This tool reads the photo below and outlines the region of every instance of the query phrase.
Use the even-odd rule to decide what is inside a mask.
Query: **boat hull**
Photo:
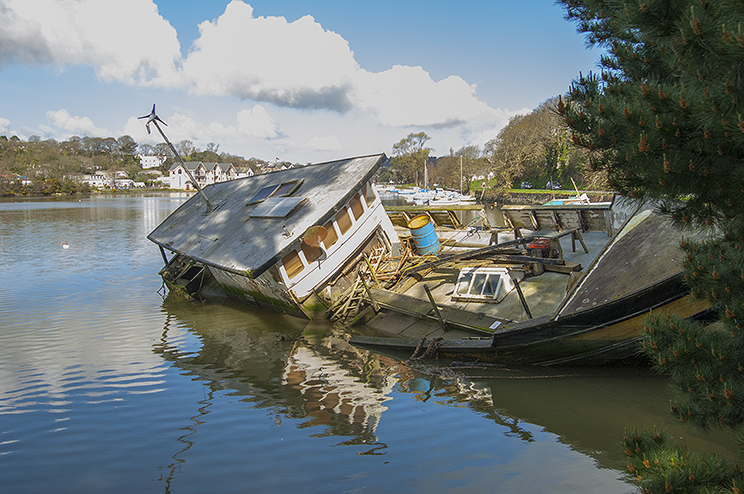
[[[653,312],[672,313],[682,317],[700,318],[708,313],[710,305],[706,300],[691,297],[679,278],[675,277],[648,290],[644,290],[623,299],[595,308],[560,318],[543,317],[515,324],[489,337],[479,337],[441,340],[437,349],[437,357],[446,359],[476,361],[512,365],[570,365],[575,366],[616,364],[639,358],[642,349],[640,343],[647,317]],[[408,339],[368,336],[353,336],[350,342],[364,347],[413,353],[421,341]],[[428,339],[424,347],[432,341]]]

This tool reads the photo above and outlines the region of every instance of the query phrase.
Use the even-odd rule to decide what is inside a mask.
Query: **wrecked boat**
[[[424,206],[422,211],[390,208],[387,213],[371,180],[386,158],[382,153],[299,167],[209,185],[178,208],[147,237],[159,246],[165,264],[160,274],[171,295],[258,307],[309,319],[330,318],[343,321],[352,331],[351,344],[408,353],[413,358],[431,356],[505,364],[593,365],[617,362],[638,354],[644,318],[652,311],[673,312],[684,317],[703,317],[710,307],[706,301],[692,298],[682,279],[681,233],[651,205],[639,205],[618,198],[609,203],[524,206],[503,206],[504,225],[494,229],[474,205]],[[473,220],[461,221],[467,213]]]
[[[513,365],[601,365],[615,363],[638,355],[645,316],[654,311],[675,313],[684,317],[703,317],[709,309],[708,301],[692,298],[683,282],[682,269],[681,233],[651,205],[637,205],[620,197],[611,203],[502,207],[506,227],[493,230],[485,247],[464,249],[442,247],[438,253],[404,269],[392,283],[370,287],[371,309],[362,333],[350,338],[353,344],[382,351],[396,351],[416,359],[430,356]]]
[[[381,257],[398,254],[399,242],[396,233],[371,182],[373,175],[387,159],[383,153],[297,167],[209,185],[184,203],[147,236],[159,246],[166,266],[159,272],[170,293],[188,298],[222,301],[258,307],[307,318],[326,317],[334,302],[343,297],[356,280],[359,265]]]

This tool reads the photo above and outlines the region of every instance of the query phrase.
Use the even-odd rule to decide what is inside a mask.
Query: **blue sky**
[[[564,10],[549,0],[444,2],[440,1],[379,1],[366,3],[342,1],[112,0],[0,0],[0,108],[0,134],[63,140],[72,135],[112,136],[131,135],[138,143],[157,143],[158,135],[147,136],[139,116],[148,113],[154,102],[171,141],[190,140],[203,149],[211,141],[230,154],[303,163],[381,152],[391,153],[392,145],[412,132],[427,132],[435,156],[469,144],[484,146],[516,113],[526,113],[546,99],[565,92],[572,79],[595,68],[600,52],[586,49],[583,38],[564,17]]]

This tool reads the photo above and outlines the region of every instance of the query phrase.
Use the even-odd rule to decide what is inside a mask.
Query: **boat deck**
[[[460,268],[477,264],[473,261],[463,261],[438,267],[425,274],[421,280],[406,288],[404,280],[396,290],[372,289],[373,300],[383,309],[366,325],[380,335],[411,339],[446,337],[447,339],[468,338],[487,338],[513,323],[530,319],[516,289],[512,289],[499,303],[452,300],[452,295]],[[554,237],[560,246],[566,266],[545,264],[545,273],[533,276],[526,276],[518,283],[532,318],[551,316],[565,299],[570,281],[574,283],[581,272],[570,269],[586,268],[594,261],[611,238],[606,232],[592,231],[579,234],[589,252],[585,252],[581,243],[565,232],[544,231],[534,232],[523,231],[523,236],[537,235],[543,237]],[[515,239],[512,230],[502,230],[498,236],[498,242],[503,243]],[[485,234],[478,237],[473,235],[467,239],[470,247],[479,240],[484,246],[489,245]],[[457,252],[459,248],[445,246],[439,256]],[[426,287],[436,303],[439,314],[435,310],[427,292]],[[498,263],[491,266],[515,266],[514,264]]]

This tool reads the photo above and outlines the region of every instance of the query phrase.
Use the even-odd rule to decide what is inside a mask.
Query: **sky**
[[[392,154],[393,145],[411,133],[426,132],[433,157],[470,145],[485,146],[514,115],[527,113],[547,99],[566,92],[575,77],[596,69],[600,51],[586,48],[584,38],[564,17],[565,11],[551,0],[403,1],[378,0],[374,2],[269,0],[0,0],[0,135],[65,140],[71,136],[120,137],[127,134],[139,143],[157,144],[163,140],[155,131],[149,136],[140,117],[149,113],[155,103],[158,116],[168,124],[162,129],[173,143],[188,139],[203,151],[212,142],[231,155],[306,164],[377,153]]]

